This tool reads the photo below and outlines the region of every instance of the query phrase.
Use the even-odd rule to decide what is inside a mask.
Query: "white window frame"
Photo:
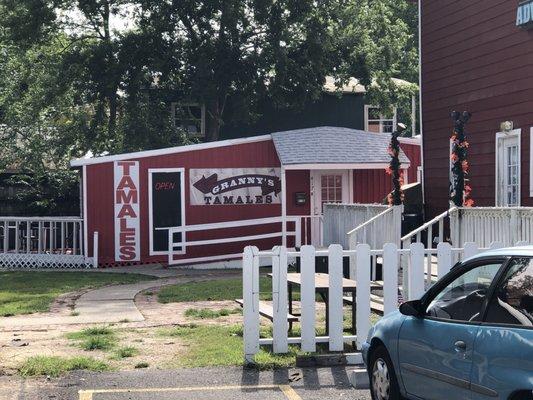
[[[185,107],[200,107],[201,110],[200,133],[193,134],[188,132],[187,133],[188,136],[197,137],[205,137],[206,121],[206,109],[204,104],[197,103],[191,102],[171,102],[171,109],[172,125],[175,130],[176,128],[176,106]]]
[[[374,108],[379,108],[377,109],[381,108],[376,106],[370,105],[365,105],[364,108],[364,121],[365,131],[369,131],[369,122],[372,121],[379,121],[380,125],[380,132],[378,133],[384,133],[388,134],[388,132],[383,132],[382,122],[385,120],[390,120],[390,118],[385,118],[381,115],[379,120],[374,120],[376,119],[369,120],[369,109]],[[393,120],[393,131],[397,131],[397,107],[394,107],[392,122]]]
[[[504,207],[504,199],[500,193],[499,183],[498,178],[499,178],[500,160],[500,140],[504,138],[509,138],[515,136],[518,140],[518,178],[519,178],[517,195],[518,197],[518,204],[515,206],[521,206],[521,186],[522,182],[521,169],[521,129],[516,129],[506,132],[497,132],[495,142],[495,205],[498,207]]]
[[[181,198],[182,226],[186,226],[185,201],[186,201],[185,190],[186,192],[185,183],[185,168],[150,168],[148,171],[148,196],[149,208],[148,212],[149,218],[149,256],[162,255],[168,255],[169,250],[165,251],[153,251],[153,211],[152,188],[152,173],[169,173],[180,172]],[[185,231],[183,234],[184,244],[182,250],[172,252],[176,255],[182,255],[186,254],[186,244]]]

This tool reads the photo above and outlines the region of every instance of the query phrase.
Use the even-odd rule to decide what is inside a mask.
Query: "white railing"
[[[423,243],[411,243],[408,248],[401,249],[394,243],[386,243],[381,250],[372,250],[368,244],[358,244],[355,249],[345,250],[339,245],[330,245],[327,250],[318,250],[312,246],[303,246],[300,251],[291,251],[284,247],[276,247],[270,251],[259,251],[258,247],[247,246],[243,254],[243,284],[244,348],[246,362],[252,362],[261,345],[272,346],[273,353],[287,353],[289,344],[301,346],[303,352],[316,352],[316,343],[327,343],[330,352],[343,351],[346,342],[355,342],[358,350],[367,337],[370,328],[371,304],[372,289],[379,285],[385,315],[397,309],[399,288],[399,273],[401,269],[400,256],[408,257],[409,269],[407,280],[409,299],[420,298],[434,281],[448,272],[456,261],[472,256],[483,250],[474,243],[468,243],[462,248],[454,248],[448,243],[442,242],[434,249],[425,249]],[[317,306],[315,292],[315,256],[327,256],[329,285],[328,292],[328,302],[329,322],[327,328],[328,336],[317,336]],[[272,266],[272,294],[273,324],[272,337],[260,337],[259,289],[260,265],[263,258]],[[287,273],[290,260],[299,257],[301,262],[300,293],[300,336],[290,337],[288,331],[288,287]],[[355,321],[356,331],[345,335],[343,328],[344,317],[343,300],[343,257],[350,257],[350,279],[357,281]],[[371,271],[373,260],[376,256],[381,259],[383,273],[382,282],[371,282]],[[426,257],[436,257],[434,271],[425,269],[425,261]],[[493,243],[491,248],[503,247],[501,243]]]
[[[422,234],[426,235],[426,244],[427,248],[433,248],[434,238],[433,232],[437,232],[437,243],[441,243],[445,241],[445,221],[451,217],[449,216],[457,211],[457,207],[452,207],[450,209],[435,217],[421,226],[402,237],[401,240],[403,247],[408,247],[409,244],[414,241],[418,242],[422,242]],[[434,228],[438,223],[436,231]]]
[[[347,233],[348,238],[349,248],[352,249],[358,244],[362,243],[369,244],[372,249],[382,249],[385,243],[396,243],[399,247],[401,236],[403,205],[390,207]]]
[[[340,243],[345,248],[349,248],[349,240],[347,233],[360,226],[371,219],[387,210],[389,206],[376,204],[324,204],[323,243],[325,245]]]
[[[433,247],[435,243],[449,241],[455,246],[461,247],[464,243],[473,242],[482,247],[487,247],[494,242],[501,242],[505,246],[511,246],[517,242],[533,243],[533,208],[519,207],[473,207],[465,208],[453,207],[401,238],[404,247],[413,241],[419,242],[424,241],[428,248]]]
[[[45,268],[82,267],[93,266],[98,257],[87,257],[83,237],[83,219],[76,217],[0,217],[0,268]],[[98,235],[95,231],[94,244],[97,253]]]
[[[460,208],[450,214],[450,234],[452,243],[474,242],[481,246],[486,246],[490,243],[496,241],[503,243],[506,246],[510,246],[519,241],[533,243],[533,208],[527,207],[472,207],[470,208]]]
[[[174,260],[175,255],[185,254],[187,247],[245,242],[282,237],[283,233],[281,229],[282,217],[267,218],[231,221],[216,223],[192,225],[188,225],[179,227],[173,227],[168,229],[168,241],[169,245],[168,260],[169,265],[180,263],[180,260]],[[229,236],[226,234],[221,234],[219,238],[209,239],[191,240],[187,238],[187,233],[194,232],[203,232],[255,226],[266,226],[279,224],[279,229],[266,233],[248,235]],[[301,230],[302,222],[302,217],[296,216],[289,216],[285,218],[287,225],[286,236],[294,238],[295,247],[300,247],[302,242]],[[230,257],[240,256],[240,254],[221,254]],[[293,225],[292,231],[290,225]]]

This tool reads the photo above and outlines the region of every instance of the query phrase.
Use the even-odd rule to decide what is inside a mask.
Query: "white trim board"
[[[84,243],[84,252],[86,257],[89,257],[88,240],[88,223],[87,188],[87,167],[83,165],[82,174],[82,187],[83,195],[82,193],[83,209],[83,229],[84,239],[83,237]],[[94,255],[94,248],[93,253]]]
[[[148,171],[148,198],[149,206],[148,210],[149,224],[149,256],[160,255],[168,255],[169,251],[153,251],[153,221],[152,210],[153,206],[152,201],[152,173],[167,173],[180,172],[181,188],[181,198],[182,226],[186,226],[186,222],[185,203],[186,199],[185,192],[186,191],[185,184],[185,168],[150,168]],[[185,244],[180,252],[175,252],[172,254],[181,255],[186,254],[186,240],[184,240]],[[183,239],[185,238],[186,233],[182,231]]]
[[[85,165],[97,164],[121,160],[126,160],[149,157],[188,152],[237,145],[272,140],[270,133],[269,135],[265,135],[246,138],[233,139],[220,141],[181,146],[152,150],[105,156],[86,159],[82,158],[73,160],[71,162],[71,167],[77,167]]]
[[[284,165],[285,170],[341,170],[374,169],[385,169],[389,167],[389,163],[364,163],[352,164],[346,163],[348,164],[296,164]],[[410,163],[402,163],[402,167],[408,168],[410,167]]]

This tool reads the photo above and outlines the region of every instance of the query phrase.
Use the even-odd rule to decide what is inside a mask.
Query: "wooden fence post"
[[[343,312],[343,250],[341,245],[337,244],[333,244],[329,246],[328,268],[329,276],[329,282],[328,303],[327,305],[329,313],[328,329],[329,335],[329,351],[343,351],[344,347],[343,336],[343,321],[344,317]]]
[[[302,351],[307,352],[316,352],[316,338],[315,325],[316,321],[315,286],[315,247],[306,245],[301,247],[301,334],[301,338],[302,342],[301,347]]]
[[[274,248],[274,255],[272,258],[272,280],[273,302],[273,353],[288,353],[288,323],[287,319],[288,309],[287,280],[287,248],[282,246]]]
[[[254,356],[259,350],[259,329],[260,325],[259,314],[259,260],[257,247],[248,246],[244,249],[243,258],[243,310],[244,328],[243,333],[245,360],[248,364],[254,362]]]
[[[449,272],[452,266],[452,249],[450,243],[444,242],[440,242],[437,247],[437,259],[438,279],[440,279]]]
[[[384,315],[386,315],[398,308],[398,275],[399,265],[398,248],[396,244],[392,243],[388,243],[384,245],[383,252],[383,294],[384,298],[383,302],[384,308]]]
[[[371,259],[370,246],[367,244],[359,244],[356,248],[357,269],[356,274],[357,287],[356,296],[356,340],[357,348],[361,349],[362,345],[366,339],[370,328],[370,281]]]
[[[410,257],[408,281],[408,290],[409,300],[418,299],[425,293],[424,277],[424,259],[425,251],[423,243],[412,243],[410,246]]]

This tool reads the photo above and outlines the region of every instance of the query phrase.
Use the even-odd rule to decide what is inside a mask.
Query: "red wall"
[[[190,206],[189,168],[243,168],[280,167],[280,163],[272,141],[262,141],[251,143],[142,158],[130,158],[139,162],[140,210],[140,240],[141,262],[166,262],[166,256],[149,256],[148,184],[148,168],[185,168],[185,224],[190,225],[248,219],[275,217],[281,216],[281,204],[261,205],[244,205]],[[114,174],[112,161],[107,163],[87,165],[87,209],[88,237],[92,239],[93,231],[99,231],[99,260],[101,265],[114,264]],[[390,190],[390,177],[381,170],[354,170],[354,198],[356,202],[380,202]],[[310,172],[306,170],[291,170],[286,173],[287,185],[287,215],[310,215]],[[280,243],[279,238],[248,242],[187,247],[187,254],[176,258],[195,258],[216,255],[241,253],[245,245],[253,244],[264,250]],[[258,227],[260,226],[187,233],[187,240],[202,240],[266,233],[281,230],[281,224]],[[414,159],[419,155],[419,146],[401,144],[405,153]],[[295,205],[295,195],[298,191],[307,194],[307,203],[302,206]],[[412,169],[416,175],[416,161],[412,162]],[[92,240],[89,240],[89,250],[92,255]],[[292,246],[294,241],[289,240],[287,245]],[[289,224],[288,229],[292,231],[294,227]]]
[[[222,222],[235,220],[277,217],[281,215],[281,204],[268,205],[212,206],[190,206],[189,168],[242,168],[279,167],[280,163],[271,140],[251,143],[151,157],[132,159],[139,161],[140,185],[140,206],[141,256],[142,262],[166,262],[165,256],[149,256],[148,188],[148,168],[172,168],[181,167],[185,168],[185,186],[186,212],[185,220],[187,225]],[[114,235],[113,162],[87,166],[88,237],[92,238],[93,231],[99,231],[99,258],[102,265],[114,263]],[[309,202],[304,206],[295,206],[294,201],[294,192],[305,192],[309,195],[309,171],[287,171],[287,215],[309,215]],[[281,224],[262,227],[250,227],[187,233],[187,239],[194,240],[218,238],[222,236],[236,236],[271,232],[281,228]],[[231,244],[188,247],[186,256],[176,256],[176,260],[181,257],[193,258],[226,253],[241,253],[245,242]],[[261,248],[270,248],[280,241],[275,239],[267,239],[254,242]],[[92,254],[92,243],[88,244]]]
[[[381,203],[386,196],[391,192],[392,186],[391,177],[386,173],[384,169],[362,169],[353,171],[354,203]],[[413,183],[417,181],[417,169],[421,164],[421,153],[419,145],[408,143],[401,143],[401,148],[410,161],[410,166],[407,172],[407,183]]]
[[[452,0],[422,1],[422,80],[425,199],[429,217],[448,208],[449,140],[453,127],[449,112],[467,110],[474,113],[466,129],[469,143],[470,183],[473,190],[472,195],[476,205],[483,206],[495,205],[495,135],[502,121],[511,120],[516,128],[521,128],[522,205],[533,205],[533,201],[529,196],[529,129],[533,123],[533,32],[515,26],[518,1],[500,0],[482,0],[463,2]]]

